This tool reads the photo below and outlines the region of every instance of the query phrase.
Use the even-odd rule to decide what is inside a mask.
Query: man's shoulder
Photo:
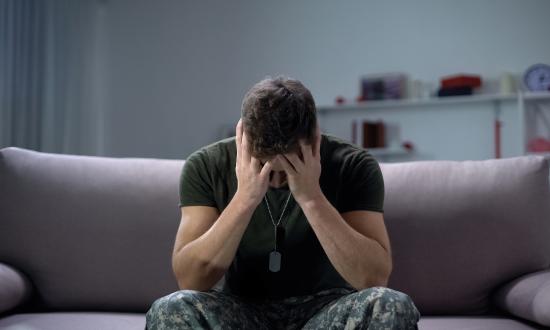
[[[322,133],[323,144],[326,144],[332,146],[344,147],[349,148],[362,149],[361,147],[351,142],[337,136],[330,134],[326,133]]]
[[[235,136],[219,140],[199,148],[187,156],[186,162],[190,162],[202,167],[213,169],[218,168],[221,172],[232,166],[231,164],[236,157],[236,151]]]
[[[198,155],[211,157],[221,153],[231,153],[232,151],[236,152],[235,136],[233,136],[216,141],[207,145],[201,147],[190,154],[187,158],[191,158]]]

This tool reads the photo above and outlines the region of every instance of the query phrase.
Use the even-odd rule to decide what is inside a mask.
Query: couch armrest
[[[550,269],[538,272],[529,274],[514,280],[498,290],[495,297],[495,302],[499,307],[513,315],[538,323],[545,326],[550,326]]]
[[[0,314],[1,314],[14,308],[21,304],[28,298],[29,298],[32,291],[32,287],[29,280],[20,272],[6,264],[0,263]]]

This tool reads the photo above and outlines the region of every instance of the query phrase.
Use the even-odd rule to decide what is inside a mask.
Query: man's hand
[[[267,191],[269,184],[269,178],[272,167],[272,160],[268,161],[262,166],[259,159],[255,158],[250,154],[248,140],[242,126],[242,119],[240,119],[236,128],[236,146],[237,150],[236,159],[236,174],[238,182],[237,191],[235,195],[240,197],[246,203],[250,203],[251,206],[256,207],[262,200]]]
[[[322,191],[319,182],[321,171],[320,153],[321,135],[318,122],[315,137],[313,145],[306,144],[304,140],[300,140],[300,145],[303,158],[303,162],[298,155],[294,153],[288,153],[281,155],[276,155],[282,165],[287,175],[289,187],[293,194],[295,200],[301,205],[309,201],[314,200],[322,196]]]

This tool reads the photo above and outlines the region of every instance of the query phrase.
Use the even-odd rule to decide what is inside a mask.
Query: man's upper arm
[[[355,230],[364,236],[365,236],[378,242],[391,256],[391,247],[389,238],[384,221],[383,214],[379,212],[360,210],[356,211],[349,211],[341,214],[342,218]]]
[[[204,206],[185,206],[181,208],[181,221],[177,233],[174,247],[173,256],[183,248],[184,246],[198,238],[208,231],[215,222],[219,216],[219,212],[216,207]]]
[[[209,167],[210,160],[208,157],[207,153],[204,149],[200,149],[193,153],[186,159],[181,172],[179,186],[180,202],[179,207],[193,206],[205,206],[216,207],[215,188],[214,188]]]
[[[383,176],[378,162],[366,151],[362,151],[349,161],[345,169],[345,174],[342,179],[342,192],[337,205],[337,209],[342,213],[352,211],[359,211],[359,210],[383,213],[384,199],[385,192]]]
[[[213,224],[219,215],[215,200],[214,192],[209,174],[207,154],[205,149],[199,149],[191,154],[186,160],[181,172],[179,185],[181,217],[180,224],[178,229],[174,246],[173,255],[180,251],[184,246],[202,236]]]

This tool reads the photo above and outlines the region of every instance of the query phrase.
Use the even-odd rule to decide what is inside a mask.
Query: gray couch
[[[154,300],[178,289],[171,271],[171,251],[179,222],[178,183],[183,160],[91,157],[42,153],[18,148],[0,149],[0,329],[144,329],[144,314]],[[409,294],[423,313],[420,329],[537,329],[550,325],[550,197],[548,181],[548,161],[532,156],[499,160],[453,162],[449,161],[431,161],[381,165],[386,185],[385,217],[393,247],[394,269],[389,286]]]

